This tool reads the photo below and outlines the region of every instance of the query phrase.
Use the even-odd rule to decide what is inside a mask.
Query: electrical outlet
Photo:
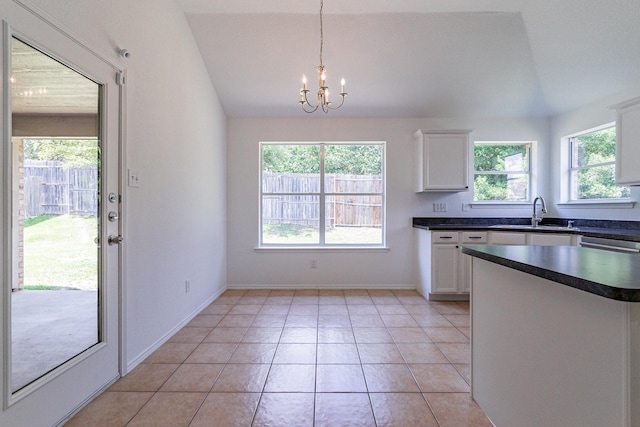
[[[317,260],[313,259],[312,261],[311,259],[311,269],[316,269],[317,267]]]
[[[447,204],[445,203],[433,203],[433,211],[436,212],[446,212],[447,210]]]
[[[467,203],[462,203],[462,210],[463,212],[467,212],[469,209],[469,204]]]
[[[185,293],[189,293],[190,291],[190,280],[185,280]]]

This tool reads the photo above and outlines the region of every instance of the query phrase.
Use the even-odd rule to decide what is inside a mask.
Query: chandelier
[[[323,0],[320,0],[320,65],[316,69],[318,73],[318,84],[319,88],[317,94],[317,100],[315,105],[312,105],[309,101],[307,96],[310,91],[307,87],[307,80],[304,74],[302,79],[303,85],[300,91],[300,99],[299,103],[304,111],[307,113],[313,113],[320,107],[323,112],[327,113],[331,110],[335,110],[341,107],[344,103],[345,97],[347,94],[345,91],[345,82],[344,77],[341,81],[341,91],[339,94],[341,100],[340,104],[336,106],[332,106],[329,100],[329,89],[326,83],[326,70],[323,64],[323,41],[324,37],[323,30]]]

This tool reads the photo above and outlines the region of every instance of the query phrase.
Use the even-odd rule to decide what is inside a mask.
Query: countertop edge
[[[625,302],[640,302],[640,291],[636,289],[627,289],[616,287],[582,278],[576,277],[572,275],[552,270],[515,260],[502,256],[484,252],[471,246],[462,246],[461,251],[465,254],[520,271],[590,293],[609,299]],[[589,250],[582,248],[575,248],[578,250]]]

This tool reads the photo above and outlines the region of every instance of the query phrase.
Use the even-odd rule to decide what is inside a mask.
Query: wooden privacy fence
[[[24,198],[25,218],[31,218],[43,215],[59,215],[68,214],[88,216],[96,216],[98,207],[97,195],[98,183],[98,176],[97,167],[67,167],[63,162],[53,161],[44,161],[24,160]]]
[[[382,227],[382,176],[334,174],[325,174],[326,218],[325,222],[327,227]],[[320,214],[319,197],[320,187],[320,179],[318,175],[312,174],[287,174],[263,172],[263,198],[262,215],[264,224],[291,224],[318,227]],[[301,193],[294,195],[281,193]]]

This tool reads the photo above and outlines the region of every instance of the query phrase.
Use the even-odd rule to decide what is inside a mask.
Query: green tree
[[[320,147],[317,145],[264,145],[262,151],[263,171],[267,172],[308,174],[319,173],[320,169]]]
[[[572,168],[579,168],[572,178],[577,180],[577,194],[572,195],[574,199],[582,200],[589,199],[627,198],[630,194],[629,187],[618,186],[615,182],[615,159],[616,137],[615,128],[611,127],[587,134],[569,138],[572,150]]]
[[[382,146],[378,145],[327,145],[325,148],[325,173],[331,173],[357,175],[382,175]]]
[[[474,168],[476,172],[474,180],[474,200],[480,201],[501,200],[505,201],[524,200],[528,199],[528,183],[525,174],[515,174],[511,172],[523,172],[528,171],[529,163],[529,144],[475,144],[474,149]],[[506,173],[495,174],[483,173],[484,172],[502,172]]]
[[[80,140],[72,139],[30,139],[24,141],[24,153],[25,159],[45,161],[59,161],[65,163],[65,167],[79,167],[92,166],[98,164],[99,154],[99,145],[97,140],[93,139],[84,139]]]
[[[325,172],[359,175],[382,175],[382,145],[351,145],[327,144],[324,151],[325,159]],[[267,172],[292,173],[309,174],[320,172],[320,144],[306,145],[282,145],[264,145],[262,150],[263,170]]]

